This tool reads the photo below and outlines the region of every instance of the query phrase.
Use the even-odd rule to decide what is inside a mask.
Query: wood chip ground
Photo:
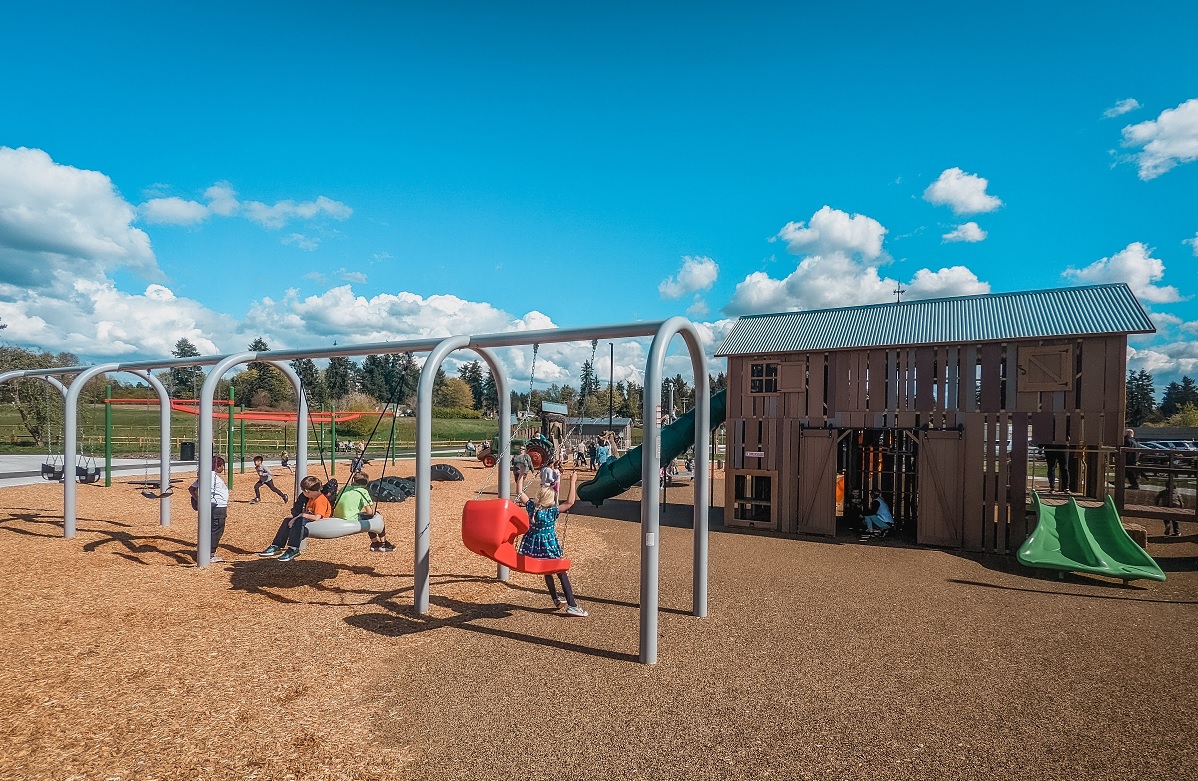
[[[1198,528],[1187,521],[1181,538],[1164,538],[1152,521],[1148,548],[1168,573],[1168,582],[1123,585],[1098,576],[1040,574],[1019,567],[1011,557],[973,557],[891,541],[796,539],[718,531],[711,534],[710,618],[691,617],[691,538],[687,489],[670,488],[662,536],[660,664],[637,664],[639,559],[636,493],[571,513],[561,525],[577,595],[591,617],[574,619],[552,609],[539,578],[516,574],[508,585],[494,580],[494,565],[465,551],[460,542],[460,512],[466,499],[494,495],[494,478],[479,463],[462,460],[464,483],[436,482],[432,497],[432,613],[418,617],[411,608],[414,501],[385,507],[397,552],[371,553],[363,536],[315,542],[292,564],[257,559],[287,508],[272,494],[251,506],[253,478],[237,474],[221,565],[194,568],[195,518],[182,491],[174,498],[171,527],[158,526],[158,504],[127,485],[78,487],[78,537],[62,539],[62,486],[49,484],[0,489],[0,779],[115,780],[190,779],[884,779],[1190,779],[1198,757],[1192,736],[1198,703],[1192,672],[1198,653]],[[410,461],[392,470],[411,475]]]

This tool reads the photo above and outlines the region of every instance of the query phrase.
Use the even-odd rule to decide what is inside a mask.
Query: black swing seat
[[[77,465],[76,470],[76,476],[79,482],[87,484],[93,484],[99,482],[101,473],[99,466],[95,465],[87,466]]]
[[[51,463],[43,463],[41,467],[41,477],[46,480],[51,481],[61,481],[64,477],[64,472],[63,465]]]

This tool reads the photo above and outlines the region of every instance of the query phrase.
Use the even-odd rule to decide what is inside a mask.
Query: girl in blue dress
[[[533,558],[548,559],[565,558],[554,528],[560,512],[568,511],[576,500],[577,472],[572,470],[567,498],[559,501],[552,486],[542,485],[539,489],[535,501],[524,492],[524,476],[517,479],[517,501],[525,507],[529,517],[529,531],[524,534],[517,549],[519,554]],[[562,572],[557,575],[560,580],[564,597],[558,595],[552,574],[546,574],[545,578],[549,594],[557,608],[566,605],[566,614],[584,618],[589,614],[576,603],[567,572]]]

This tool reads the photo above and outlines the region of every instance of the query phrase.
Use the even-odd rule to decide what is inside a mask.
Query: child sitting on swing
[[[520,555],[542,559],[560,559],[565,557],[556,534],[555,525],[560,513],[571,508],[577,497],[577,472],[572,470],[568,497],[559,502],[553,487],[541,485],[535,501],[524,493],[524,475],[517,479],[517,501],[525,507],[529,517],[529,531],[523,535],[517,550]],[[585,617],[589,614],[576,603],[567,572],[560,572],[559,576],[564,597],[558,595],[552,574],[546,574],[545,579],[549,595],[558,608],[565,604],[567,616]]]

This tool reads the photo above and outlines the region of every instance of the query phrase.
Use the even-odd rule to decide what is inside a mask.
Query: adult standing
[[[1134,436],[1135,432],[1132,428],[1125,429],[1124,447],[1125,475],[1129,488],[1136,490],[1140,489],[1139,480],[1139,471],[1137,467],[1138,461],[1138,453],[1136,449],[1141,447]]]

